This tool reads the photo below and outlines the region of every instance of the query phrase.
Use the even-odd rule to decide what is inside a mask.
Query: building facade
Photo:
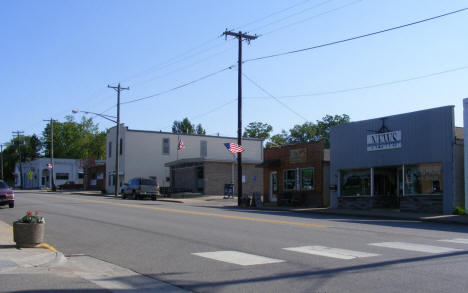
[[[322,142],[296,144],[270,148],[264,150],[264,162],[257,167],[263,167],[263,187],[264,203],[283,205],[313,206],[320,207],[329,205],[329,150],[325,149]]]
[[[198,177],[203,180],[197,180],[198,187],[193,189],[198,190],[203,187],[210,186],[211,178],[204,175],[210,172],[211,165],[215,162],[229,164],[233,161],[233,155],[225,148],[224,143],[237,143],[237,138],[216,136],[198,135],[179,135],[174,133],[154,131],[133,130],[121,125],[120,131],[119,160],[119,179],[120,185],[135,177],[146,177],[155,179],[160,187],[169,187],[177,182],[180,175],[171,176],[171,170],[182,169],[179,165],[192,164],[190,172],[199,172]],[[116,126],[108,130],[106,141],[106,190],[110,193],[114,192]],[[245,149],[242,156],[244,162],[258,164],[263,160],[263,139],[243,139],[242,144]],[[204,162],[209,162],[202,174],[196,168],[202,163],[206,166]],[[180,137],[184,145],[184,149],[178,150],[178,141]],[[209,187],[208,188],[205,192],[212,194]],[[177,180],[171,184],[171,178]],[[229,168],[228,177],[232,173]]]
[[[463,140],[456,137],[456,129],[454,125],[454,106],[448,106],[426,110],[335,126],[331,130],[331,168],[330,179],[332,188],[331,199],[331,207],[356,208],[381,208],[400,209],[401,211],[451,213],[456,206],[464,206],[465,198],[463,184],[463,176],[459,176],[463,169]]]
[[[21,180],[23,180],[23,187],[26,189],[40,189],[48,187],[51,188],[51,168],[47,168],[51,162],[50,158],[39,158],[30,162],[16,163],[15,166],[15,187],[21,187]],[[83,184],[83,170],[80,166],[80,159],[68,159],[54,158],[54,182],[56,186],[66,183],[68,181],[72,181],[78,184]]]

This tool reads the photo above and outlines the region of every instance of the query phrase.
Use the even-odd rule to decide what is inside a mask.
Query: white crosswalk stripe
[[[422,252],[429,253],[447,253],[451,252],[460,251],[460,249],[445,247],[436,246],[420,244],[413,243],[397,242],[384,242],[380,243],[369,243],[369,245],[377,246],[382,247],[398,249],[410,251]]]
[[[216,251],[212,252],[192,253],[194,255],[220,261],[239,265],[244,266],[256,265],[276,263],[284,262],[284,260],[275,259],[256,255],[241,252],[237,251]]]
[[[468,239],[462,238],[457,238],[453,239],[439,240],[437,241],[445,242],[461,244],[468,244]]]
[[[328,247],[322,246],[303,246],[301,247],[282,248],[285,250],[297,252],[302,253],[322,256],[341,259],[346,259],[346,260],[358,258],[378,256],[378,254],[342,249]]]

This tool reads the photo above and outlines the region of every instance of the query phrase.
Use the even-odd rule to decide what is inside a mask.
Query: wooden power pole
[[[238,145],[242,144],[241,137],[242,139],[242,44],[243,40],[247,40],[248,44],[252,40],[256,39],[258,36],[248,35],[241,32],[242,31],[236,32],[228,31],[226,30],[223,34],[227,39],[227,36],[232,36],[238,39],[238,47],[239,45],[238,54],[238,132],[237,130],[238,138]],[[237,156],[238,178],[237,182],[238,188],[238,206],[242,205],[241,204],[242,196],[242,154],[238,152]]]

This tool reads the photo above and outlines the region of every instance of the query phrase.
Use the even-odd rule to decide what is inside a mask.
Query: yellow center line
[[[268,223],[281,224],[299,226],[318,228],[332,228],[332,226],[296,222],[277,220],[265,219],[252,217],[240,216],[235,216],[212,213],[190,211],[177,209],[157,207],[151,206],[145,206],[134,204],[123,203],[107,202],[96,200],[85,199],[60,196],[50,195],[44,195],[42,196],[50,197],[80,201],[84,202],[104,204],[118,206],[122,206],[138,208],[169,212],[185,214],[206,216],[224,218],[229,219],[233,219],[250,221]]]

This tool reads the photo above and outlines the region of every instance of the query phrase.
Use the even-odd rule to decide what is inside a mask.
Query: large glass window
[[[170,151],[169,138],[163,138],[163,154],[167,154],[168,155]]]
[[[314,169],[312,168],[304,168],[306,169],[301,169],[301,190],[313,190],[314,188]]]
[[[297,183],[296,176],[296,170],[294,169],[284,170],[284,190],[295,190],[296,188],[296,181]]]
[[[370,169],[357,169],[353,170],[346,170],[341,172],[341,196],[352,196],[369,195],[371,194],[370,185]]]
[[[443,188],[442,163],[432,163],[431,164],[427,164],[409,165],[405,166],[405,194],[409,195],[428,194],[442,194]]]
[[[68,180],[69,178],[69,174],[67,173],[56,173],[56,179],[61,180]]]

